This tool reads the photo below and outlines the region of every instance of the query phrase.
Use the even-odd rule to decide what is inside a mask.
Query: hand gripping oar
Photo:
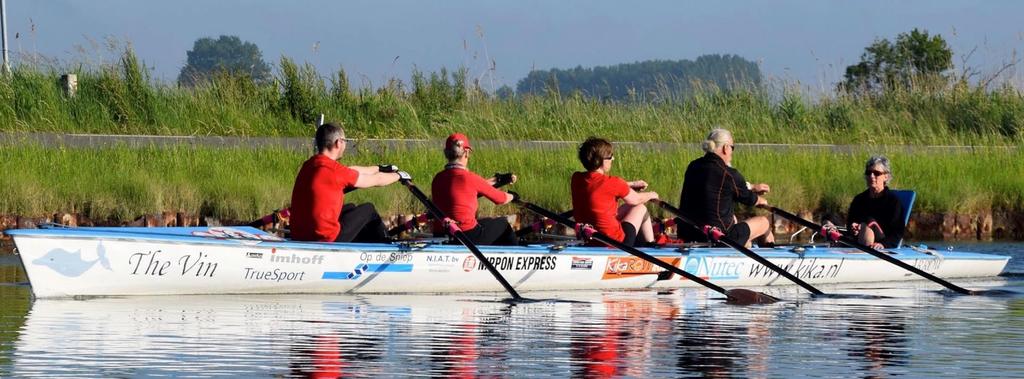
[[[523,299],[501,274],[497,270],[478,248],[464,233],[453,220],[447,218],[439,208],[419,189],[412,182],[411,176],[399,174],[403,177],[399,181],[408,188],[412,193],[427,209],[429,214],[435,219],[442,220],[447,232],[463,244],[475,256],[512,296],[514,301]]]
[[[953,284],[917,268],[861,243],[855,239],[836,230],[827,230],[821,226],[810,221],[797,216],[784,210],[774,207],[768,207],[772,212],[813,230],[818,230],[829,239],[835,242],[839,242],[845,245],[856,248],[925,278],[935,282],[961,294],[979,294],[979,291],[971,291]]]
[[[729,303],[738,304],[752,304],[757,303],[766,304],[776,302],[780,300],[767,294],[744,289],[735,289],[727,290],[723,288],[673,265],[658,259],[635,248],[624,244],[598,231],[589,225],[576,223],[569,219],[553,212],[521,199],[516,193],[512,192],[514,198],[514,202],[533,212],[575,229],[578,234],[591,238],[635,256],[668,271],[679,275],[726,296]]]
[[[802,280],[747,248],[744,245],[725,236],[723,232],[717,228],[708,225],[702,226],[683,216],[679,209],[664,201],[660,200],[656,200],[660,207],[674,214],[685,223],[706,234],[711,241],[721,242],[729,246],[766,267],[771,269],[780,275],[799,285],[815,295],[824,295],[821,291]]]

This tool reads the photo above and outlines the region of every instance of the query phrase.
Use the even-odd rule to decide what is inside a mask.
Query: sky
[[[997,0],[823,1],[608,1],[604,0],[430,1],[396,0],[341,1],[197,0],[153,1],[123,0],[7,0],[9,50],[14,64],[39,55],[63,65],[114,61],[119,54],[109,46],[130,43],[157,80],[174,81],[187,60],[186,54],[197,38],[236,35],[259,46],[267,62],[276,65],[282,55],[315,65],[325,77],[343,66],[355,86],[379,86],[392,76],[405,80],[414,68],[427,72],[464,66],[487,90],[514,84],[533,69],[588,67],[658,59],[693,59],[704,54],[736,54],[759,63],[765,76],[809,90],[829,91],[842,77],[845,67],[857,62],[864,48],[880,37],[894,40],[897,35],[917,27],[943,36],[952,47],[958,72],[966,65],[989,76],[1006,64],[1021,59],[1024,49],[1024,1]],[[1005,79],[1024,84],[1024,68],[1017,66],[1003,73]]]

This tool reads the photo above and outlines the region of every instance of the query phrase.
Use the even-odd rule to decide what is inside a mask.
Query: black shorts
[[[726,233],[725,236],[735,242],[741,244],[746,244],[751,234],[749,226],[746,222],[741,222],[731,227]]]
[[[473,243],[481,245],[518,245],[518,238],[506,218],[502,217],[484,218],[478,219],[478,225],[472,229],[463,232]]]
[[[681,220],[677,220],[678,233],[678,237],[686,242],[709,242],[707,236],[703,234],[703,231],[699,231],[691,226],[683,223]],[[740,244],[745,244],[750,236],[750,232],[749,225],[744,222],[740,222],[727,230],[724,236]]]
[[[377,243],[389,242],[386,228],[381,218],[371,203],[365,203],[358,205],[347,203],[343,205],[339,220],[341,230],[335,240],[335,242],[354,242]]]
[[[634,246],[636,241],[637,233],[636,229],[631,223],[627,222],[622,222],[621,225],[624,233],[624,237],[622,243],[628,246]]]

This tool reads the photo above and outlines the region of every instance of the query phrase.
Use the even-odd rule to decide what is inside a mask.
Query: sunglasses
[[[615,159],[614,155],[611,155],[602,159],[607,160],[609,160],[614,161]]]
[[[872,176],[879,177],[883,175],[888,174],[889,173],[885,171],[873,170],[866,170],[864,173],[865,176]]]

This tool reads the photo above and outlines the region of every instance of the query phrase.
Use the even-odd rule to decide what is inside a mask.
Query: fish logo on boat
[[[52,249],[46,254],[32,262],[32,264],[48,267],[58,273],[66,277],[77,277],[88,271],[98,263],[104,268],[108,270],[112,270],[109,261],[106,257],[105,248],[101,242],[98,246],[96,253],[97,257],[95,260],[87,261],[82,258],[82,251],[80,249],[73,253],[69,251],[59,248]]]

